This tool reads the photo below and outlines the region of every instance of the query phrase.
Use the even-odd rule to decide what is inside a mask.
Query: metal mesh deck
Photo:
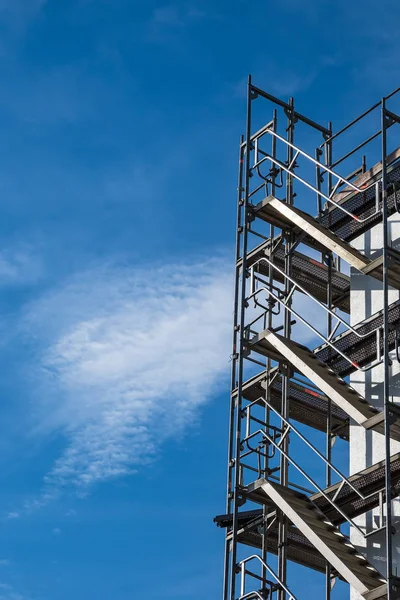
[[[325,432],[327,424],[327,412],[328,400],[325,395],[296,382],[290,382],[289,391],[289,414],[290,418],[321,431]],[[249,401],[254,401],[260,398],[265,398],[266,394],[266,372],[256,376],[245,383],[243,389],[243,396]],[[345,440],[349,439],[349,418],[347,414],[332,402],[332,432]],[[281,377],[279,374],[270,387],[270,400],[273,407],[279,411],[281,407],[282,389]]]
[[[332,340],[335,346],[359,366],[364,366],[373,360],[376,355],[377,346],[376,329],[383,327],[383,310],[377,313],[353,328],[362,334],[370,334],[364,338],[360,338],[352,332],[348,331],[338,336]],[[325,344],[313,350],[316,357],[327,365],[340,376],[344,377],[352,373],[356,370],[356,366],[348,362],[337,352],[326,344]],[[400,299],[391,305],[389,309],[389,324],[391,328],[389,335],[389,344],[391,350],[395,345],[395,330],[400,327]],[[383,350],[383,343],[381,340],[381,350]]]
[[[326,562],[322,556],[310,542],[293,526],[289,524],[287,543],[288,559],[294,562],[321,572],[325,572]],[[261,543],[262,537],[258,530],[259,524],[239,534],[240,543],[256,548],[261,549]],[[275,555],[278,553],[278,524],[274,523],[268,531],[267,542],[267,551]],[[258,510],[254,511],[249,511],[239,514],[239,524],[244,527],[252,522],[255,518],[256,514],[261,515],[263,511]],[[232,526],[232,515],[222,515],[215,518],[214,521],[220,527],[226,528]]]
[[[361,223],[354,220],[337,207],[333,207],[329,210],[322,214],[319,218],[320,223],[327,227],[342,239],[348,242],[354,239],[381,221],[381,217],[380,213],[373,216],[376,211],[375,194],[375,186],[373,186],[365,192],[350,194],[339,203],[350,212],[356,215],[361,219],[371,217],[367,222]],[[390,166],[389,165],[387,178],[388,184],[388,196],[387,200],[388,214],[391,215],[396,212],[395,199],[395,193],[396,185],[400,180],[400,161],[398,160]],[[369,182],[377,181],[381,174],[380,170]],[[400,192],[398,189],[397,194],[398,201],[400,199]],[[381,182],[379,182],[379,192],[381,192]],[[382,204],[380,200],[379,207],[381,209]]]
[[[379,502],[379,496],[378,491],[384,489],[385,479],[385,461],[380,462],[349,478],[355,488],[366,496],[372,495],[366,499],[362,499],[347,485],[341,490],[335,502],[351,519],[366,512],[378,506]],[[329,518],[335,525],[339,525],[345,521],[342,515],[336,511],[332,504],[321,494],[319,493],[314,495],[310,498]],[[393,491],[393,497],[400,496],[400,452],[391,458],[391,471]],[[332,498],[338,487],[338,483],[325,490],[328,497]]]
[[[384,487],[385,469],[385,462],[382,461],[348,478],[357,490],[370,497],[364,500],[359,497],[349,486],[345,486],[340,492],[335,501],[348,517],[354,518],[378,506],[379,502],[379,496],[378,491]],[[289,559],[293,561],[319,571],[324,571],[326,563],[322,557],[304,536],[294,527],[290,525],[288,540]],[[257,548],[261,548],[261,542],[262,538],[259,529],[261,525],[262,509],[256,509],[239,513],[238,518],[239,527],[241,528],[240,539],[242,543]],[[337,527],[346,521],[343,517],[320,492],[309,498]],[[393,497],[400,496],[400,452],[391,458],[391,468],[393,491]],[[268,531],[268,551],[277,554],[277,525],[273,524]],[[219,527],[228,528],[232,526],[232,515],[228,514],[215,517],[214,521]],[[335,493],[339,484],[335,484],[324,491],[331,498]]]
[[[298,252],[294,252],[292,258],[292,276],[295,281],[321,302],[327,302],[327,289],[329,276],[328,267],[320,262],[310,257]],[[350,313],[350,278],[344,274],[334,270],[332,272],[332,295],[333,305],[339,308],[346,313]],[[271,242],[268,240],[251,251],[247,257],[247,265],[251,266],[264,256],[271,258]],[[273,261],[276,266],[283,270],[285,266],[285,245],[279,245],[273,254]],[[258,272],[267,277],[269,274],[269,264],[265,262],[261,262],[257,267]],[[284,282],[284,277],[274,268],[273,274],[275,281]],[[275,239],[273,244],[277,244],[277,239]]]

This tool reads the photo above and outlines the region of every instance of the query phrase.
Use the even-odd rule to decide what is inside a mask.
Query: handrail
[[[333,205],[354,220],[360,223],[366,222],[372,219],[375,215],[379,214],[379,209],[374,213],[362,219],[349,211],[333,199],[333,196],[337,187],[344,185],[348,186],[354,191],[358,193],[364,193],[377,184],[374,180],[370,185],[362,188],[357,186],[347,179],[343,177],[326,165],[322,163],[281,136],[271,128],[269,124],[256,133],[254,138],[255,142],[255,161],[252,167],[252,170],[256,169],[258,173],[260,167],[265,161],[269,161],[299,181],[304,185]],[[283,142],[296,151],[295,157],[302,155],[314,164],[318,168],[322,169],[325,174],[327,172],[339,180],[329,196],[324,193],[320,190],[295,173],[294,169],[295,159],[288,165],[286,165],[266,152],[258,149],[258,140],[267,133]],[[376,206],[378,207],[378,189],[376,189]],[[258,160],[259,153],[264,157]]]
[[[257,290],[246,299],[249,300],[257,295],[262,292],[266,292],[273,298],[281,304],[294,315],[304,324],[327,344],[339,354],[356,369],[362,372],[367,372],[373,367],[383,362],[383,359],[377,359],[365,367],[362,367],[353,361],[348,357],[340,350],[327,338],[322,334],[314,327],[309,323],[298,313],[291,307],[287,305],[277,296],[269,289],[264,287]],[[260,315],[257,320],[263,316],[264,315]]]
[[[266,431],[260,429],[256,433],[261,435],[280,452],[283,457],[288,460],[307,481],[322,495],[337,511],[345,520],[358,530],[361,535],[364,536],[364,532],[351,518],[347,516],[339,506],[325,493],[324,489],[320,487],[306,471],[287,453],[276,443]]]
[[[358,192],[365,191],[360,188],[344,178],[338,174],[330,168],[308,154],[284,138],[274,131],[267,127],[263,133],[268,133],[274,136],[281,141],[282,141],[288,146],[295,150],[297,153],[302,155],[307,158],[317,166],[323,168],[327,172],[336,177],[343,183],[348,185]]]
[[[264,161],[268,160],[278,166],[310,189],[340,210],[354,220],[360,223],[367,222],[380,212],[378,211],[362,219],[352,213],[330,197],[295,173],[295,171],[290,169],[280,161],[267,154],[266,156],[253,165],[253,169],[259,167]],[[376,185],[376,182],[372,182],[369,186],[356,192],[359,193],[366,192],[369,188]],[[341,177],[342,182],[351,185],[348,181]],[[324,166],[320,163],[317,163],[321,166]],[[340,177],[336,173],[336,177]]]
[[[247,440],[260,435],[265,439],[289,461],[308,481],[342,516],[345,520],[358,529],[359,532],[365,537],[371,534],[368,532],[364,532],[351,518],[347,516],[335,502],[342,489],[346,484],[360,499],[365,501],[384,492],[385,486],[368,494],[362,492],[334,465],[287,419],[269,402],[262,395],[258,400],[262,400],[265,404],[285,425],[285,435],[292,431],[339,477],[340,481],[336,484],[338,487],[332,498],[304,471],[300,465],[285,453],[281,446],[281,440],[277,441],[273,438],[264,430],[260,429],[250,434],[249,425],[246,426],[246,437],[241,440],[243,444],[245,444],[250,448]],[[246,416],[247,420],[252,417],[249,411]],[[254,449],[254,452],[258,453],[258,449]],[[258,402],[255,399],[252,404]]]
[[[253,592],[249,592],[244,595],[239,597],[239,600],[245,600],[252,597],[256,596],[259,600],[265,600],[258,591],[251,591]]]
[[[240,567],[241,571],[241,595],[239,600],[243,600],[248,597],[252,594],[256,594],[262,600],[264,600],[260,594],[256,592],[245,593],[245,587],[246,565],[249,562],[253,560],[258,560],[261,564],[269,573],[274,578],[276,582],[289,596],[288,600],[297,600],[296,596],[293,595],[270,566],[263,561],[260,556],[254,554],[238,563],[238,567]]]
[[[381,106],[381,101],[379,101],[360,115],[337,132],[333,134],[328,138],[324,140],[320,147],[321,148],[326,144],[330,142],[337,137],[343,133],[354,125],[361,120],[375,109]],[[400,91],[400,86],[394,90],[387,96],[386,95],[385,100],[389,99]]]
[[[291,430],[320,458],[321,458],[324,463],[339,476],[341,480],[347,484],[362,500],[365,500],[379,492],[374,492],[366,496],[355,487],[349,479],[322,454],[299,430],[282,415],[266,400],[264,401],[267,405],[285,424]]]
[[[319,131],[325,135],[332,135],[332,131],[323,126],[298,112],[293,110],[293,106],[261,89],[251,84],[251,91],[264,98],[291,112],[294,118],[301,121]]]
[[[264,256],[254,262],[250,268],[251,276],[251,286],[253,285],[254,273],[254,267],[258,264],[262,262],[266,262],[270,265],[291,283],[299,290],[306,295],[315,302],[328,313],[335,318],[350,331],[354,334],[361,339],[370,335],[377,330],[374,330],[365,334],[360,334],[357,330],[341,317],[334,312],[326,306],[311,294],[302,286],[294,280],[281,269],[277,266],[271,260]],[[251,287],[252,291],[254,289]]]

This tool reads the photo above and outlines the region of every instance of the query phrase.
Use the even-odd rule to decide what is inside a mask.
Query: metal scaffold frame
[[[246,132],[240,140],[239,149],[234,301],[226,508],[226,514],[214,519],[226,531],[223,600],[259,599],[302,600],[301,591],[288,589],[288,561],[294,561],[326,574],[325,599],[330,600],[335,579],[346,581],[368,600],[400,598],[399,580],[393,571],[392,503],[385,500],[400,495],[400,454],[391,456],[390,439],[400,440],[400,410],[390,399],[390,352],[394,349],[399,362],[400,301],[389,304],[389,285],[400,290],[400,253],[390,246],[388,218],[400,209],[400,150],[388,154],[387,129],[400,124],[400,117],[388,108],[388,101],[400,92],[400,87],[334,134],[331,123],[323,126],[297,111],[292,97],[287,103],[256,87],[248,77]],[[353,476],[344,475],[333,463],[332,450],[335,439],[348,440],[350,419],[366,429],[384,434],[385,460]],[[343,262],[382,282],[383,310],[355,326],[344,314],[350,312],[350,279],[342,269]],[[367,538],[375,533],[359,526],[354,518],[374,508],[380,508],[379,531],[386,531],[386,573],[379,573],[339,529],[349,524]],[[378,410],[352,388],[344,378],[357,371],[365,372],[382,363],[383,367],[383,411]],[[377,258],[365,256],[351,245],[352,240],[381,222],[384,248]],[[343,134],[366,123],[380,111],[380,128],[333,160],[333,148],[341,150]],[[290,446],[303,445],[317,463],[324,466],[324,486],[312,475],[312,464],[302,466]],[[300,296],[313,303],[325,316],[325,331],[321,331],[302,314]],[[301,322],[322,344],[312,352],[292,337],[295,324]],[[255,102],[272,104],[272,120],[254,132],[257,121],[253,114]],[[360,166],[353,167],[359,155],[380,140],[380,162],[371,168],[363,154]],[[298,146],[295,134],[300,126],[318,141],[313,154]],[[325,449],[323,453],[297,423],[325,432]],[[338,171],[353,163],[350,175],[342,176]],[[311,199],[315,200],[316,217],[311,216],[309,208]],[[300,209],[297,198],[304,199]]]

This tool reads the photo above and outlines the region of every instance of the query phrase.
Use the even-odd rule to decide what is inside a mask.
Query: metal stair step
[[[288,541],[287,548],[289,560],[320,572],[324,574],[326,566],[325,559],[298,529],[289,523],[288,534]],[[248,529],[239,534],[240,542],[253,548],[262,549],[261,536],[257,529]],[[278,531],[277,522],[275,522],[268,531],[267,542],[268,551],[276,555],[278,552]],[[214,519],[220,527],[227,527],[232,524],[232,515],[219,516]],[[252,513],[257,511],[247,511],[241,514],[244,518],[247,512]],[[331,547],[337,548],[335,543]],[[336,549],[340,551],[341,545]],[[226,538],[230,538],[229,532]],[[340,579],[344,579],[339,573]],[[263,511],[258,511],[261,515]]]
[[[363,595],[372,592],[381,587],[384,580],[379,572],[366,562],[362,563],[355,555],[353,546],[349,547],[347,538],[343,537],[339,543],[341,547],[337,548],[338,539],[334,532],[326,529],[321,533],[316,525],[319,519],[324,518],[323,514],[316,506],[314,511],[307,511],[307,517],[298,512],[298,503],[293,502],[295,496],[298,502],[301,498],[300,494],[278,484],[262,479],[249,486],[250,495],[253,488],[257,488],[258,494],[262,491],[268,499],[268,505],[271,500],[317,549],[334,568],[341,574],[343,578],[351,584],[356,591]],[[304,496],[304,507],[311,503],[309,499]]]
[[[292,254],[292,279],[319,301],[326,303],[328,293],[329,271],[326,265],[295,250]],[[246,261],[247,266],[250,267],[265,257],[280,269],[284,271],[286,249],[279,237],[264,242],[247,254]],[[331,280],[332,290],[332,300],[333,306],[338,308],[345,312],[350,314],[350,277],[332,268]],[[268,278],[270,266],[266,261],[260,261],[256,267],[256,271]],[[284,282],[284,276],[276,269],[272,269],[273,279],[280,282]],[[240,267],[241,259],[238,264]]]
[[[332,342],[338,350],[350,358],[351,363],[343,358],[336,350],[327,344],[322,344],[313,351],[317,358],[332,368],[332,370],[342,377],[349,375],[355,371],[358,366],[363,366],[369,363],[376,358],[377,352],[377,339],[376,330],[383,327],[383,309],[354,326],[354,328],[357,332],[365,337],[361,338],[349,330],[333,338]],[[396,331],[400,328],[400,299],[389,306],[388,316],[389,326],[389,346],[391,350],[394,348]],[[381,339],[381,351],[383,348],[383,343]]]
[[[306,234],[302,241],[311,247],[321,250],[327,249],[339,256],[353,267],[363,273],[368,274],[382,281],[382,257],[372,260],[368,258],[315,219],[303,211],[284,202],[270,195],[257,205],[254,209],[254,214],[266,221],[283,229],[291,229],[297,235]],[[397,265],[392,262],[389,266],[388,271],[389,285],[400,290],[400,279]]]
[[[383,414],[370,404],[358,393],[313,354],[309,349],[268,330],[262,332],[249,341],[249,349],[271,358],[281,363],[290,363],[295,371],[299,372],[309,379],[328,397],[360,425],[368,429],[373,429],[379,432],[383,432]],[[392,425],[391,430],[391,438],[400,440],[400,429]]]
[[[348,485],[344,486],[335,500],[335,504],[351,519],[372,509],[379,505],[379,498],[378,491],[384,489],[385,481],[385,461],[382,460],[348,477],[348,481],[367,498],[361,499]],[[345,522],[344,518],[324,495],[333,498],[338,489],[340,482],[325,488],[324,493],[318,492],[309,497],[310,501],[320,509],[329,521],[337,526]],[[393,498],[400,496],[400,452],[391,457],[391,478],[393,490]],[[250,521],[262,517],[262,509],[256,509],[251,511],[245,511],[240,518],[246,526]],[[257,488],[252,492],[251,499],[265,505],[265,499],[261,494],[257,497]],[[232,515],[225,515],[215,519],[220,519],[227,528],[232,522]]]
[[[291,381],[289,387],[289,417],[294,420],[301,422],[320,431],[326,432],[328,399],[326,395],[308,385],[302,384],[296,381]],[[243,397],[250,402],[260,399],[258,404],[263,405],[263,400],[266,396],[267,379],[266,372],[263,372],[246,381],[243,387]],[[332,404],[332,432],[345,440],[349,440],[349,417],[343,410],[334,404]],[[269,388],[269,401],[276,410],[280,410],[281,406],[282,390],[282,385],[281,374],[277,373]]]
[[[349,212],[357,215],[361,221],[356,221],[345,213],[339,208],[331,204],[327,208],[319,217],[319,221],[344,240],[349,242],[368,230],[381,221],[381,214],[376,214],[376,196],[375,185],[361,193],[345,187],[334,196],[334,200]],[[387,181],[388,185],[387,208],[389,216],[396,212],[395,189],[400,181],[400,147],[387,157]],[[382,163],[380,162],[352,182],[357,186],[365,188],[378,181],[379,193],[381,193],[381,183]],[[379,209],[382,205],[380,199]]]
[[[310,215],[301,210],[286,203],[272,196],[269,196],[254,207],[254,215],[266,221],[283,229],[289,229],[298,235],[303,235],[302,241],[311,247],[321,250],[329,250],[338,255],[356,269],[361,270],[370,264],[370,260],[361,253],[346,242],[342,240]]]
[[[312,524],[314,530],[318,530],[318,535],[329,542],[331,548],[335,548],[338,552],[344,555],[354,555],[356,562],[361,561],[362,562],[366,560],[364,557],[358,557],[359,552],[351,543],[342,532],[341,533],[330,520],[329,518],[322,514],[318,506],[312,503],[308,497],[295,491],[287,487],[279,486],[280,492],[283,498],[293,506],[298,514],[307,522]],[[250,497],[256,498],[259,502],[263,500],[263,495],[253,496],[250,493]],[[346,545],[346,550],[342,547]]]
[[[395,254],[396,251],[394,249],[390,249],[388,264],[388,279],[389,285],[396,289],[400,289],[400,267],[399,258]],[[383,280],[383,256],[382,254],[376,258],[366,267],[362,271],[364,274],[373,276],[375,278],[381,281]]]
[[[291,505],[295,507],[299,515],[307,522],[312,521],[314,529],[317,530],[320,537],[329,541],[330,546],[339,552],[344,552],[343,545],[345,537],[337,528],[332,525],[327,525],[324,521],[320,510],[315,506],[310,505],[307,498],[303,496],[303,500],[296,498],[296,495],[291,493],[291,489],[280,486],[282,495]],[[251,485],[246,495],[252,501],[265,505],[267,501],[261,487],[255,485],[254,490]],[[347,539],[347,544],[345,552],[347,553],[351,552],[357,555],[357,551]],[[274,504],[267,504],[272,513],[274,509]],[[287,489],[289,493],[285,493]],[[260,515],[263,513],[260,510]]]
[[[365,337],[361,338],[349,330],[334,337],[332,341],[337,349],[347,355],[352,362],[346,360],[333,348],[325,343],[317,347],[313,352],[317,358],[326,364],[337,374],[342,377],[346,377],[355,371],[357,366],[363,366],[371,362],[376,356],[377,339],[376,329],[383,326],[383,311],[381,310],[353,327]],[[289,409],[291,418],[322,431],[326,431],[327,405],[327,396],[308,387],[291,381],[289,390],[290,398]],[[250,401],[265,397],[266,377],[265,372],[248,380],[244,385],[243,391],[244,397]],[[344,440],[349,438],[349,416],[337,406],[332,405],[332,431]],[[400,328],[400,299],[390,305],[388,317],[390,329],[389,334],[389,346],[392,351],[395,344],[395,331]],[[281,377],[279,374],[270,385],[270,403],[279,411],[280,405],[282,389],[281,384]]]
[[[342,489],[335,500],[335,504],[347,515],[352,519],[379,505],[379,491],[384,490],[385,484],[385,461],[383,460],[347,478],[352,485],[364,495],[366,499],[360,498],[354,490],[346,484]],[[324,494],[331,498],[333,498],[339,487],[340,483],[337,483],[325,489],[323,494],[319,492],[311,496],[310,500],[320,508],[336,526],[344,522],[344,518],[324,496]],[[400,496],[400,452],[391,457],[390,461],[391,467],[391,480],[393,491],[393,498]]]
[[[349,477],[349,481],[366,496],[366,500],[361,499],[349,486],[343,487],[334,503],[351,518],[355,517],[377,507],[379,503],[379,497],[376,491],[384,487],[385,467],[385,461],[381,461]],[[324,572],[325,563],[323,558],[303,535],[290,524],[288,535],[288,551],[289,559],[317,571]],[[240,535],[241,542],[255,548],[261,549],[261,537],[256,525],[251,529],[245,529],[251,522],[258,523],[262,515],[262,508],[239,513],[239,522],[244,531]],[[309,498],[334,525],[338,526],[345,521],[343,517],[327,499],[319,492]],[[400,496],[400,452],[391,457],[391,467],[392,483],[394,492],[393,497]],[[278,552],[278,532],[276,523],[269,528],[268,539],[268,551],[274,554]],[[222,515],[214,519],[219,526],[228,528],[232,526],[232,515]],[[262,504],[267,500],[256,488],[251,493],[248,498]],[[340,483],[338,483],[325,489],[324,493],[331,497],[335,494]],[[341,552],[341,544],[334,542],[334,548]],[[271,503],[271,512],[274,505]]]
[[[326,564],[325,560],[317,550],[312,545],[303,534],[296,529],[293,525],[289,523],[287,535],[288,535],[287,551],[289,560],[315,570],[322,573],[325,573]],[[238,517],[239,523],[243,528],[239,533],[239,537],[242,544],[249,546],[253,548],[261,549],[262,545],[262,539],[257,527],[251,528],[246,528],[247,524],[254,519],[254,513],[262,514],[262,510],[254,510],[241,512]],[[268,552],[276,555],[278,552],[278,522],[277,520],[269,526],[268,535],[266,540]],[[231,537],[232,515],[220,515],[215,517],[214,521],[219,527],[228,529],[227,537],[228,541]]]

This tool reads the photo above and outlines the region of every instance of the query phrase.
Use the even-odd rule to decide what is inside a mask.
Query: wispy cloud
[[[7,519],[10,520],[18,519],[20,516],[19,512],[14,511],[7,513]]]
[[[43,384],[38,391],[40,402],[37,418],[36,433],[42,435],[60,430],[68,439],[67,447],[46,476],[43,496],[37,504],[45,503],[63,488],[73,488],[84,494],[92,484],[112,478],[133,473],[142,465],[159,457],[163,440],[180,437],[197,420],[199,409],[214,393],[229,370],[231,312],[231,280],[223,260],[170,264],[147,268],[116,267],[111,265],[85,272],[73,278],[64,286],[31,306],[25,318],[25,331],[39,340],[38,350]]]

